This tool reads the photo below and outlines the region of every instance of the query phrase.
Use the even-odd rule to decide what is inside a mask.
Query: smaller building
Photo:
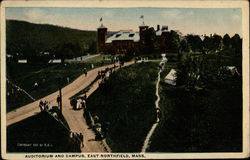
[[[27,63],[27,59],[20,59],[19,58],[18,63]]]
[[[174,85],[176,85],[176,81],[177,75],[176,76],[177,73],[175,69],[171,69],[170,71],[164,79],[165,83],[172,85],[176,86]]]
[[[53,59],[49,60],[48,64],[49,63],[62,63],[61,59]]]
[[[226,66],[226,70],[230,71],[233,76],[236,75],[238,75],[239,77],[240,74],[235,66]]]

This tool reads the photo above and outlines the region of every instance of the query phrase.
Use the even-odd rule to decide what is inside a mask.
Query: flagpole
[[[142,14],[140,18],[142,19],[142,23],[144,26],[144,15],[143,16]]]
[[[101,22],[101,25],[103,25],[102,21],[102,19],[103,21],[102,16],[99,21]]]

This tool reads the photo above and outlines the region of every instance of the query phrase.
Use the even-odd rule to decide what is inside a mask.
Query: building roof
[[[157,31],[156,32],[156,36],[161,36],[162,34],[162,33],[166,32],[170,32],[168,31],[168,27],[167,26],[163,26],[162,29],[161,29]]]
[[[170,71],[164,79],[165,81],[165,83],[172,85],[176,85],[176,80],[177,76],[176,73],[177,73],[175,69],[171,69]]]
[[[119,41],[128,40],[136,42],[139,42],[140,38],[139,35],[140,34],[131,30],[123,30],[121,31],[120,31],[114,34],[106,40],[106,43],[112,43],[114,41]]]
[[[171,69],[170,71],[165,78],[166,79],[172,80],[176,80],[176,76],[177,78],[176,73],[177,73],[175,69]]]

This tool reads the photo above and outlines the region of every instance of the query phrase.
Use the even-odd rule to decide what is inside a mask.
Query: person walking
[[[58,94],[57,99],[58,107],[60,107],[61,99],[61,98]]]
[[[78,109],[82,109],[82,98],[77,99],[79,100]]]
[[[49,101],[47,107],[48,105],[48,109],[46,110],[51,110],[52,108],[52,106],[50,102]]]
[[[83,100],[87,100],[87,94],[85,92],[83,99]]]
[[[37,89],[38,87],[38,82],[35,82],[34,85],[34,89]]]
[[[39,106],[42,113],[43,110],[43,106],[44,108],[43,104],[44,106],[42,99],[39,103]]]
[[[99,118],[96,114],[93,118],[94,124],[98,123],[99,122]]]
[[[96,131],[95,137],[95,141],[99,141],[102,140],[102,136],[100,131]]]
[[[46,101],[44,101],[44,105],[43,103],[44,109],[46,111],[48,111],[48,102]]]
[[[160,120],[161,112],[160,113],[160,108],[156,108],[156,122],[157,124]]]
[[[87,75],[87,70],[88,69],[84,68],[84,73],[86,77]]]
[[[85,112],[86,106],[86,100],[82,99],[81,104],[82,107]]]
[[[79,136],[81,142],[81,146],[83,149],[84,145],[84,137],[82,133],[81,132]]]
[[[103,138],[107,138],[106,137],[108,131],[108,128],[110,124],[109,122],[105,122],[104,125],[101,125],[101,130],[103,134]]]

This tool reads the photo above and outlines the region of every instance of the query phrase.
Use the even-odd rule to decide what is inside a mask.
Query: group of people
[[[96,114],[95,116],[93,116],[91,124],[88,126],[90,126],[89,129],[92,128],[95,132],[95,139],[96,141],[101,140],[105,138],[108,130],[106,125],[101,125],[99,118]]]
[[[78,144],[80,146],[82,147],[80,148],[84,147],[84,137],[82,133],[71,132],[71,138],[73,139],[74,143]]]
[[[58,114],[56,110],[60,109],[58,107],[60,106],[61,100],[60,96],[58,94],[57,99],[58,106],[54,106],[52,107],[51,103],[45,100],[46,101],[40,100],[39,105],[39,109],[40,107],[41,112],[44,111],[48,111],[51,115],[57,119],[58,119]]]
[[[148,57],[145,58],[139,57],[137,58],[136,58],[134,62],[136,63],[134,64],[138,63],[142,63],[143,65],[144,62],[148,62]]]
[[[102,138],[101,130],[102,132],[101,127],[102,127],[100,123],[99,122],[99,118],[96,114],[93,118],[92,124],[91,125],[93,126],[89,126],[93,128],[96,133],[95,140],[101,140]]]
[[[80,97],[76,98],[78,99],[73,99],[71,100],[71,104],[74,110],[85,109],[86,109],[86,105],[87,95],[85,94],[84,96]]]
[[[85,101],[83,97],[81,97],[77,99],[76,108],[73,108],[77,110],[80,109],[85,109],[86,107],[86,99]]]
[[[39,103],[39,107],[42,113],[42,111],[49,111],[47,110],[51,109],[51,105],[50,102],[44,101],[43,103],[42,99]]]
[[[108,66],[105,70],[98,71],[98,80],[100,77],[101,81],[100,83],[99,81],[99,86],[100,84],[104,84],[106,82],[107,78],[111,76],[114,72],[115,70],[118,66],[117,67],[114,63],[114,66],[109,68]]]
[[[95,139],[92,140],[98,141],[101,140],[105,138],[108,130],[108,125],[106,123],[102,125],[100,119],[99,121],[99,117],[97,115],[93,116],[92,115],[90,111],[89,111],[87,107],[84,111],[84,114],[83,114],[88,126],[90,127],[87,129],[93,129],[95,133]]]

